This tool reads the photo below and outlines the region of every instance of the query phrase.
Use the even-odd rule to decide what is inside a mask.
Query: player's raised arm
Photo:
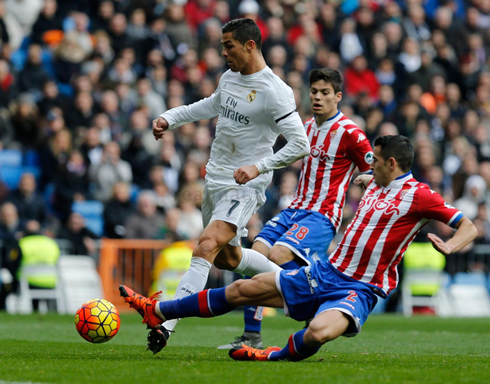
[[[153,121],[153,133],[156,140],[163,137],[164,132],[168,129],[174,129],[182,125],[204,119],[209,119],[218,115],[220,106],[218,91],[219,93],[219,87],[211,96],[189,105],[180,106],[167,111],[161,114],[158,118]]]
[[[473,241],[477,236],[477,229],[473,223],[468,218],[464,217],[456,224],[457,230],[451,239],[445,242],[434,234],[430,233],[427,236],[430,241],[435,249],[447,256],[452,253],[457,252]]]

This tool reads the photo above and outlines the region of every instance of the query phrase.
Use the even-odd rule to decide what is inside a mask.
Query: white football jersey
[[[206,179],[214,183],[236,185],[233,174],[240,166],[256,164],[261,174],[257,178],[249,182],[247,186],[265,190],[272,178],[272,170],[286,166],[309,153],[309,143],[305,133],[301,119],[296,111],[296,106],[292,89],[273,73],[271,68],[267,67],[257,73],[245,75],[229,70],[224,73],[215,92],[209,97],[187,106],[182,106],[169,110],[161,115],[169,124],[169,130],[187,123],[219,116],[216,128],[216,135],[212,145],[210,159],[206,167],[207,172]],[[279,134],[283,134],[288,142],[279,152],[273,154],[273,146]]]

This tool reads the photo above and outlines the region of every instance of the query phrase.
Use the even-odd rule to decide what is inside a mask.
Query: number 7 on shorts
[[[227,217],[229,217],[233,211],[237,208],[240,203],[240,201],[236,200],[231,200],[232,205],[229,210],[227,214]]]

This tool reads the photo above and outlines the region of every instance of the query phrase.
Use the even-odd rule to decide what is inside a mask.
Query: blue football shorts
[[[343,336],[355,336],[360,332],[362,326],[377,303],[377,296],[368,284],[362,283],[340,273],[327,261],[321,261],[297,270],[285,270],[276,273],[276,285],[284,300],[284,309],[286,315],[298,321],[304,321],[310,319],[323,312],[330,310],[339,310],[351,318],[351,324]]]
[[[267,222],[261,232],[256,236],[255,241],[260,241],[270,248],[275,244],[282,245],[288,248],[296,255],[301,258],[309,265],[318,260],[327,258],[327,251],[331,241],[335,235],[336,231],[329,219],[319,212],[305,210],[289,209],[284,209],[276,216]]]

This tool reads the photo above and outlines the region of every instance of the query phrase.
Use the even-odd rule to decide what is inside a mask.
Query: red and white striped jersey
[[[340,112],[326,121],[319,128],[314,118],[305,123],[305,128],[310,144],[310,155],[304,158],[296,194],[289,208],[316,211],[324,214],[338,231],[341,224],[346,193],[356,165],[362,173],[368,171],[373,160],[373,150],[363,131],[359,129],[355,123]]]
[[[463,216],[459,210],[447,204],[439,194],[433,191],[425,184],[419,182],[413,178],[412,174],[408,173],[391,182],[387,187],[380,187],[373,181],[369,184],[352,221],[349,225],[341,241],[329,257],[331,264],[340,272],[357,280],[374,285],[387,294],[397,286],[398,280],[397,266],[409,245],[420,230],[431,218],[445,223],[453,227],[460,221]]]

